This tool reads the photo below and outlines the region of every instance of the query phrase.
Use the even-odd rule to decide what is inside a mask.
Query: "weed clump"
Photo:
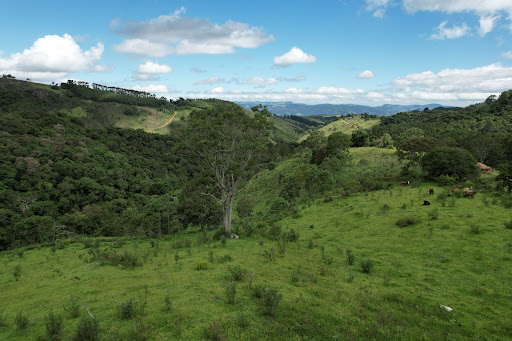
[[[349,248],[347,251],[346,249],[346,253],[347,261],[349,265],[353,265],[355,260],[355,256]]]
[[[209,262],[207,260],[201,259],[196,261],[194,265],[194,269],[198,271],[202,271],[207,270],[209,266]]]
[[[363,273],[370,274],[374,266],[374,264],[372,260],[371,259],[367,259],[367,260],[361,262],[361,268]]]
[[[20,311],[19,311],[15,317],[14,320],[16,327],[17,325],[18,330],[24,330],[28,327],[29,321],[28,317],[25,315]]]
[[[239,265],[236,265],[232,267],[230,266],[227,268],[230,274],[229,277],[232,281],[239,281],[243,280],[246,274],[247,274],[247,270],[243,268]]]
[[[223,263],[228,262],[233,260],[232,256],[228,254],[226,254],[217,259],[219,263]]]
[[[229,283],[228,283],[225,289],[226,299],[227,297],[227,302],[230,304],[234,304],[235,300],[236,293],[237,289],[237,282],[233,281]]]
[[[439,213],[437,209],[434,210],[429,212],[428,213],[429,217],[433,220],[434,220],[438,219],[439,215]]]
[[[505,221],[504,224],[505,228],[508,229],[512,229],[512,220],[508,221]]]
[[[478,234],[482,231],[480,231],[480,227],[476,224],[473,224],[471,225],[470,226],[470,232],[474,234]]]
[[[396,225],[400,227],[405,227],[413,225],[417,223],[418,222],[416,218],[408,216],[409,217],[404,217],[400,218],[396,221]]]
[[[13,275],[16,281],[18,281],[21,275],[21,267],[18,263],[18,265],[16,265],[13,271]]]
[[[70,314],[71,317],[75,318],[79,316],[80,314],[80,309],[79,311],[80,306],[78,300],[78,298],[73,296],[68,301],[66,305],[64,305],[64,311],[65,311]]]
[[[133,318],[136,314],[136,310],[135,305],[133,301],[134,300],[130,298],[130,299],[126,301],[119,304],[117,308],[118,308],[119,317],[123,320],[127,320]]]
[[[63,318],[52,311],[50,311],[49,315],[46,316],[45,327],[46,325],[46,334],[48,339],[51,340],[60,340],[61,338],[60,334],[61,335],[63,324]]]
[[[84,317],[78,322],[77,328],[73,337],[73,341],[95,341],[99,340],[99,324],[97,320],[88,317]]]
[[[278,305],[283,296],[283,295],[279,293],[278,289],[274,287],[263,285],[255,285],[253,291],[253,297],[260,299],[262,303],[263,307],[263,311],[265,315],[273,316]]]

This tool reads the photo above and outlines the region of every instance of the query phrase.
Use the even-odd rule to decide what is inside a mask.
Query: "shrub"
[[[199,259],[201,260],[196,260],[195,264],[194,265],[194,269],[198,271],[203,271],[208,269],[209,265],[208,261],[203,259]]]
[[[279,293],[277,289],[273,287],[265,287],[262,294],[262,303],[263,301],[264,314],[272,316],[274,315],[278,305],[283,296]]]
[[[287,201],[281,197],[276,197],[272,202],[269,209],[269,213],[272,214],[278,214],[288,209],[289,207],[289,205]]]
[[[95,341],[99,340],[99,335],[98,337],[99,329],[99,324],[97,320],[84,316],[79,322],[73,338],[74,341]]]
[[[219,319],[219,320],[214,321],[210,326],[206,327],[203,331],[203,335],[206,340],[220,341],[221,340],[227,340],[227,334],[229,326],[225,321]]]
[[[15,317],[14,321],[16,325],[19,330],[25,330],[28,326],[29,322],[28,317],[24,315],[20,310]]]
[[[429,212],[428,213],[428,214],[432,220],[438,219],[439,215],[439,213],[437,209],[434,210]]]
[[[361,262],[361,268],[363,273],[365,273],[370,274],[374,266],[374,264],[372,260],[368,259],[366,260]]]
[[[80,314],[80,309],[79,311],[80,306],[78,300],[78,298],[73,296],[74,297],[71,297],[67,303],[67,305],[64,305],[64,310],[71,315],[71,317],[75,318],[79,316]]]
[[[127,320],[132,318],[135,317],[136,313],[135,305],[132,298],[130,298],[130,299],[124,302],[119,304],[117,308],[118,309],[119,317],[123,320]]]
[[[171,310],[172,306],[172,302],[170,298],[169,294],[166,294],[165,298],[164,299],[164,312],[169,313]]]
[[[479,234],[481,232],[479,226],[476,224],[472,224],[470,227],[470,229],[471,233],[475,234]]]
[[[228,254],[226,254],[217,259],[219,263],[223,263],[228,262],[233,260],[232,256]]]
[[[239,327],[244,328],[248,326],[249,324],[249,319],[247,315],[241,307],[237,314],[236,323]]]
[[[46,316],[45,327],[46,325],[46,334],[49,340],[60,340],[60,335],[62,331],[63,323],[63,319],[61,316],[57,315],[52,311],[50,311],[49,315]]]
[[[289,242],[295,242],[299,240],[299,234],[296,232],[295,232],[293,228],[289,230],[291,231],[285,232],[283,234],[283,239]]]
[[[13,275],[16,281],[18,281],[21,275],[21,267],[19,264],[15,266],[13,273]]]
[[[512,220],[504,222],[504,225],[506,229],[512,229]]]
[[[405,227],[416,224],[417,223],[417,219],[409,216],[410,217],[404,217],[400,218],[396,221],[396,225],[400,227]]]
[[[355,260],[355,256],[349,248],[347,251],[346,249],[346,253],[347,261],[349,265],[353,265],[353,264]]]
[[[232,267],[230,266],[227,268],[230,273],[230,274],[229,278],[234,281],[242,281],[245,276],[247,272],[247,270],[238,265],[236,265]]]
[[[226,297],[229,304],[234,304],[236,293],[237,286],[237,282],[231,281],[233,282],[228,283],[225,290]]]

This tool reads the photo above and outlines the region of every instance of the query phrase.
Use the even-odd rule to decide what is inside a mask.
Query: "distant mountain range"
[[[317,115],[351,114],[360,114],[367,113],[373,115],[387,116],[395,114],[399,112],[406,112],[416,110],[422,110],[425,108],[433,109],[439,107],[445,107],[439,104],[415,105],[398,105],[388,104],[374,107],[370,106],[351,104],[323,104],[311,105],[289,102],[234,102],[247,109],[259,104],[266,105],[271,113],[281,116],[288,115],[306,116]]]

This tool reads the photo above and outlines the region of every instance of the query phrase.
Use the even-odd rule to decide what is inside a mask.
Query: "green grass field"
[[[337,120],[322,127],[318,129],[324,132],[325,136],[328,136],[335,132],[341,132],[345,134],[351,135],[356,130],[352,124],[357,125],[359,129],[368,130],[380,122],[380,119],[374,119],[364,120],[360,115],[356,115],[353,117],[342,119],[351,124],[347,124],[341,120]],[[299,142],[303,141],[309,137],[309,133],[299,138]]]
[[[299,340],[351,340],[364,339],[387,340],[509,340],[512,336],[512,230],[504,228],[504,222],[511,219],[510,209],[503,208],[496,197],[480,194],[474,199],[439,196],[448,189],[435,187],[435,195],[428,196],[428,184],[410,186],[359,194],[349,197],[333,196],[330,202],[317,201],[304,206],[292,216],[279,221],[272,226],[261,227],[256,235],[226,242],[211,241],[212,231],[206,237],[198,230],[176,236],[153,240],[130,239],[121,245],[112,238],[86,239],[61,243],[54,247],[39,247],[28,250],[14,250],[0,254],[0,322],[0,340],[34,339],[45,335],[45,316],[52,310],[64,317],[63,339],[71,339],[80,318],[72,318],[63,308],[74,296],[80,301],[80,316],[87,316],[82,300],[99,321],[101,339],[199,340],[204,339],[267,340],[276,339]],[[94,261],[91,250],[134,254],[142,265],[131,268],[102,264],[98,259]],[[254,288],[261,284],[276,287],[282,297],[273,316],[265,315],[263,300],[253,297]],[[226,287],[231,281],[229,267],[239,266],[248,272],[238,284],[233,305],[227,302]],[[131,299],[139,309],[138,317],[123,320],[117,307]],[[292,230],[300,235],[298,242],[275,242],[275,236]],[[26,330],[18,330],[13,318],[21,311],[30,321]],[[361,263],[369,260],[373,263],[370,273],[363,273]],[[403,217],[413,225],[400,227],[395,223]],[[347,249],[356,257],[352,266],[348,264]],[[250,272],[254,272],[253,289],[248,289]],[[165,296],[170,299],[170,310],[166,312]],[[208,269],[195,270],[206,261]],[[430,200],[431,206],[422,206],[423,200]],[[453,311],[447,312],[440,305],[449,306]],[[146,301],[144,315],[139,311]]]

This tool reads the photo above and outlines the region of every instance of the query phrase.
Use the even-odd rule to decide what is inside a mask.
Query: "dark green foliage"
[[[228,270],[230,275],[228,277],[233,281],[239,281],[243,280],[247,273],[247,270],[243,268],[239,265],[236,265],[232,267],[230,266],[228,266]]]
[[[218,258],[218,263],[222,263],[229,262],[233,260],[232,256],[228,254],[226,254]]]
[[[60,340],[61,338],[60,334],[61,335],[63,324],[63,320],[62,316],[56,314],[52,311],[50,311],[50,312],[46,317],[45,321],[46,331],[47,338],[50,340]]]
[[[505,220],[504,225],[506,229],[512,229],[512,220],[508,220],[510,221],[506,221]]]
[[[353,265],[355,260],[355,256],[351,250],[349,249],[347,249],[346,252],[347,263],[350,265]]]
[[[217,341],[228,340],[228,335],[227,337],[229,326],[229,325],[226,321],[219,319],[215,321],[210,325],[203,330],[203,336],[206,340]]]
[[[285,241],[290,242],[295,242],[299,240],[299,234],[300,233],[296,232],[293,228],[286,232],[283,232],[282,237]]]
[[[18,281],[21,275],[21,267],[18,263],[18,265],[16,265],[13,271],[13,275],[16,281]]]
[[[19,310],[14,319],[14,322],[18,329],[19,330],[24,330],[28,327],[29,323],[29,320],[27,316],[23,314],[24,313],[20,311]]]
[[[95,319],[93,319],[88,316],[84,316],[79,322],[76,329],[75,333],[73,337],[73,341],[99,341],[99,322]]]
[[[370,274],[374,266],[374,264],[372,260],[371,259],[367,259],[367,260],[361,262],[361,268],[363,273]]]
[[[284,199],[280,197],[275,197],[277,198],[274,198],[269,208],[269,213],[272,214],[279,214],[283,212],[289,208],[289,206],[288,202]]]
[[[166,294],[165,298],[164,299],[164,312],[169,313],[171,310],[172,306],[172,302],[170,298],[169,294]]]
[[[71,317],[75,318],[79,316],[80,314],[80,306],[78,298],[73,296],[74,297],[70,297],[66,304],[64,305],[64,309]]]
[[[127,320],[132,318],[136,316],[136,307],[134,302],[132,298],[131,298],[126,301],[119,304],[118,304],[117,308],[119,316],[122,320]]]
[[[254,288],[255,289],[253,293],[254,296],[261,299],[261,303],[263,307],[263,311],[265,315],[273,316],[275,314],[277,307],[284,295],[280,294],[277,288],[270,286],[259,286]]]
[[[369,135],[366,131],[362,130],[357,130],[352,133],[351,140],[353,148],[354,147],[362,147],[369,146]]]
[[[230,282],[226,285],[225,291],[227,302],[230,304],[234,304],[235,300],[236,293],[237,289],[237,285],[238,283],[234,281]]]
[[[478,174],[477,171],[476,161],[472,155],[466,150],[458,148],[448,147],[439,147],[433,149],[423,157],[421,162],[423,169],[430,178],[436,178],[445,175],[452,176],[461,179],[469,179],[473,178]]]
[[[407,216],[405,217],[400,218],[396,221],[396,225],[400,227],[405,227],[413,225],[417,223],[419,221],[414,217]]]
[[[470,232],[473,234],[479,234],[481,233],[480,226],[476,224],[471,224],[470,227]]]

